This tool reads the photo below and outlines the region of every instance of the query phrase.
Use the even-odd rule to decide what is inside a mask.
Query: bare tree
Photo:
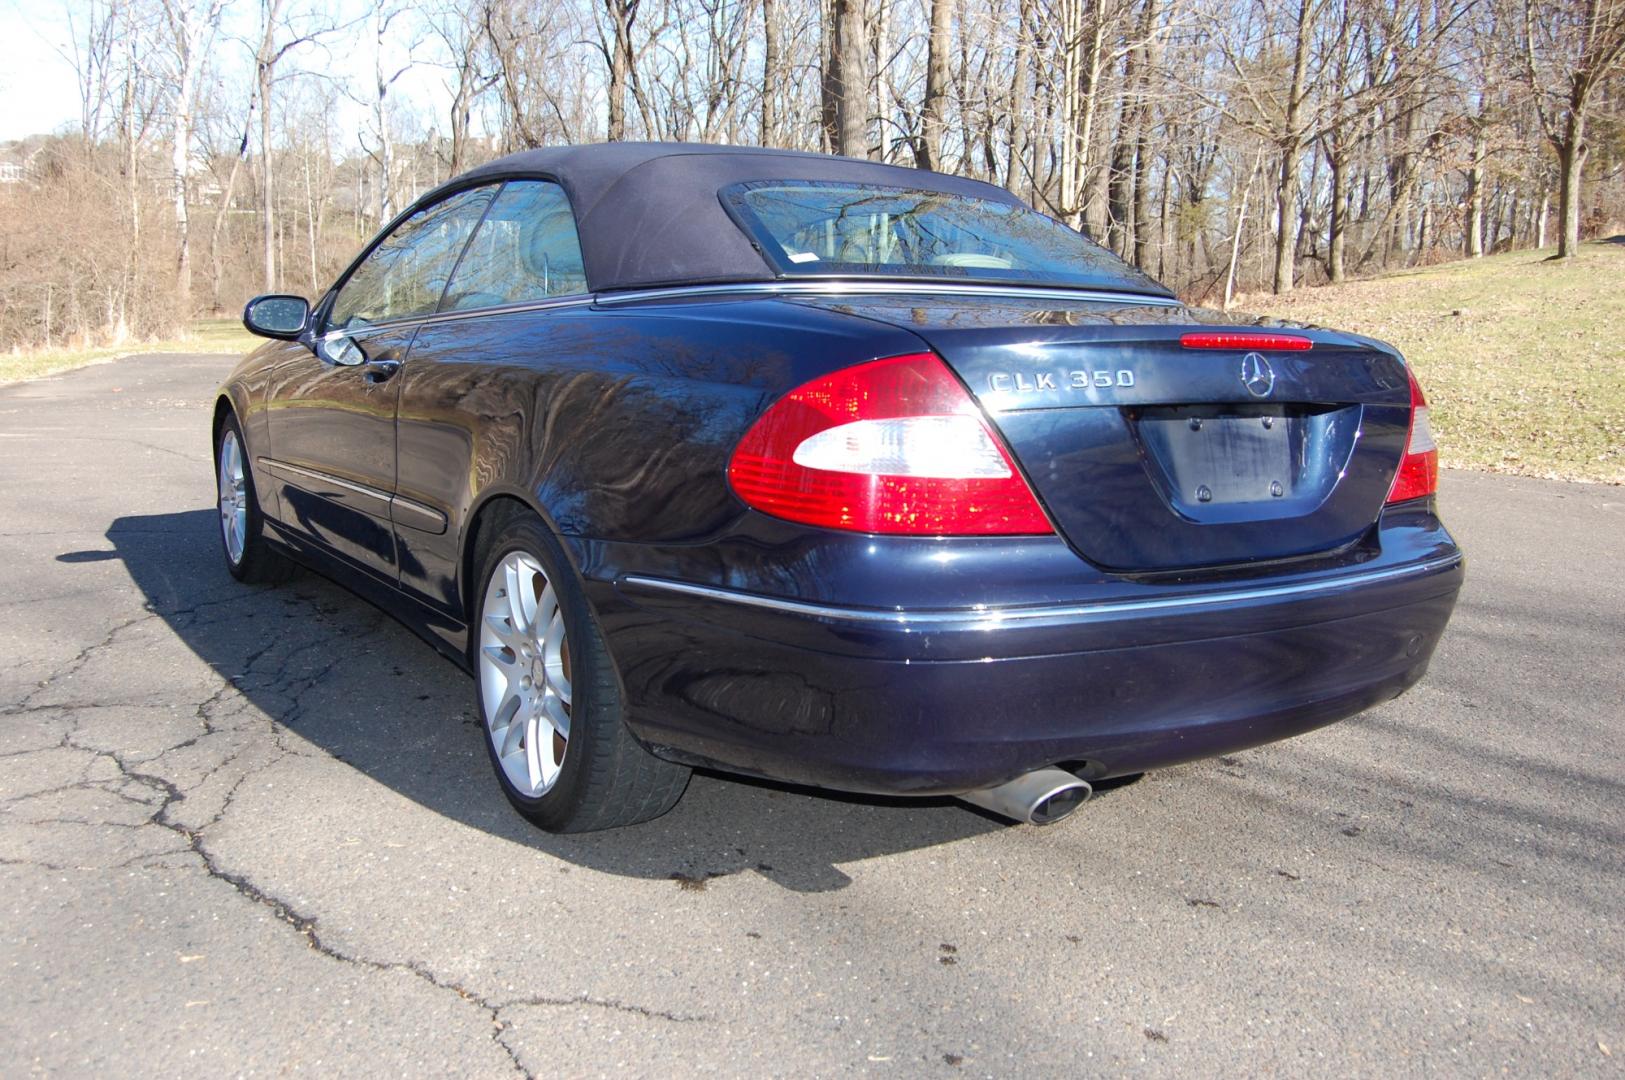
[[[921,137],[918,144],[918,164],[925,169],[939,169],[943,167],[942,149],[944,128],[944,110],[948,87],[948,56],[950,48],[950,17],[949,0],[929,0],[929,20],[928,56],[921,119]]]
[[[868,156],[870,148],[868,129],[869,46],[863,0],[832,0],[831,38],[826,51],[826,110],[832,114],[830,121],[833,152],[856,157]]]
[[[429,31],[437,38],[444,53],[443,64],[451,75],[445,84],[449,96],[448,113],[449,140],[448,171],[454,175],[466,170],[474,109],[479,101],[500,78],[500,74],[487,69],[482,62],[485,52],[486,16],[490,9],[489,0],[450,0],[428,20]]]
[[[361,148],[376,165],[378,178],[374,192],[376,203],[376,220],[381,224],[392,217],[396,208],[395,179],[394,112],[390,95],[395,84],[418,63],[414,53],[421,43],[414,33],[403,40],[395,40],[405,35],[390,32],[392,25],[407,22],[406,9],[391,0],[375,0],[370,15],[373,66],[366,96],[360,99],[371,115],[373,145],[368,145],[363,134],[357,133]],[[404,55],[399,55],[400,47],[404,47]]]
[[[261,170],[260,187],[263,285],[266,291],[275,291],[278,279],[275,171],[272,159],[272,104],[278,68],[289,54],[341,29],[318,9],[290,14],[287,0],[259,0],[259,17],[254,53],[256,99],[259,106],[259,151]]]
[[[602,0],[609,23],[607,40],[601,38],[600,48],[604,55],[608,73],[608,120],[607,137],[611,142],[626,138],[625,106],[628,84],[633,77],[634,59],[632,36],[641,0]]]
[[[1575,250],[1584,194],[1588,217],[1625,218],[1625,170],[1615,120],[1624,89],[1621,0],[906,0],[365,0],[342,25],[316,0],[78,0],[67,9],[74,44],[63,52],[79,79],[79,131],[28,149],[31,170],[49,170],[53,182],[0,188],[8,250],[27,252],[1,266],[0,344],[158,332],[188,310],[201,232],[207,228],[209,301],[232,306],[252,290],[326,281],[373,229],[413,193],[498,151],[616,137],[761,143],[913,163],[999,183],[1073,227],[1086,228],[1193,298],[1290,288],[1418,260],[1543,245],[1555,211],[1564,255]],[[320,45],[332,40],[361,61],[351,92],[366,115],[340,135],[327,102],[343,80]],[[33,219],[77,222],[73,252],[52,253]],[[211,35],[247,23],[242,51],[211,49]],[[431,81],[405,73],[427,63],[439,71]]]
[[[763,50],[762,76],[760,94],[760,121],[759,142],[765,146],[777,146],[779,125],[779,104],[783,91],[783,78],[779,31],[779,21],[776,0],[762,0]]]
[[[171,166],[177,254],[176,260],[178,300],[183,310],[191,310],[192,274],[188,201],[194,119],[199,79],[208,48],[218,28],[225,0],[162,0],[175,85],[171,107]]]
[[[1523,56],[1523,71],[1542,129],[1557,156],[1560,168],[1558,258],[1574,256],[1579,243],[1580,181],[1589,150],[1587,123],[1599,89],[1625,65],[1625,0],[1545,0],[1537,6],[1534,0],[1522,0],[1520,46]]]

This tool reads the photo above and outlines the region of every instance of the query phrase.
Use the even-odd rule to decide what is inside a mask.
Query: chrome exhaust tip
[[[1058,768],[1050,767],[1025,774],[998,786],[964,793],[957,797],[964,801],[1023,824],[1042,825],[1053,824],[1068,816],[1093,795],[1092,786],[1082,778]]]

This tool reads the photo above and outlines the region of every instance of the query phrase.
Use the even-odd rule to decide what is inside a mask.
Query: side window
[[[441,310],[465,310],[586,292],[587,286],[574,217],[561,187],[546,181],[513,181],[504,185],[468,248],[445,297]]]
[[[376,246],[339,289],[327,321],[327,329],[350,328],[388,320],[433,313],[464,246],[492,198],[493,186],[464,191],[412,215]]]

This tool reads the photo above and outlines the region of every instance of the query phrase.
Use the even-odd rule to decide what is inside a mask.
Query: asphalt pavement
[[[1320,733],[1118,785],[1054,828],[1009,827],[959,804],[836,797],[700,774],[675,812],[635,829],[559,839],[534,830],[509,810],[489,773],[467,678],[367,603],[310,574],[278,588],[240,587],[223,572],[212,505],[208,406],[231,358],[147,355],[0,391],[0,1075],[269,1075],[668,1076],[680,1071],[773,1075],[1622,1075],[1625,1047],[1625,501],[1622,489],[1460,473],[1443,477],[1443,512],[1469,553],[1468,586],[1427,678],[1405,697]]]

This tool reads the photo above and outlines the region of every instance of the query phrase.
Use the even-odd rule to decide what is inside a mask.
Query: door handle
[[[401,365],[399,360],[391,358],[380,358],[367,361],[364,377],[365,381],[371,384],[378,384],[386,381],[398,371]]]

